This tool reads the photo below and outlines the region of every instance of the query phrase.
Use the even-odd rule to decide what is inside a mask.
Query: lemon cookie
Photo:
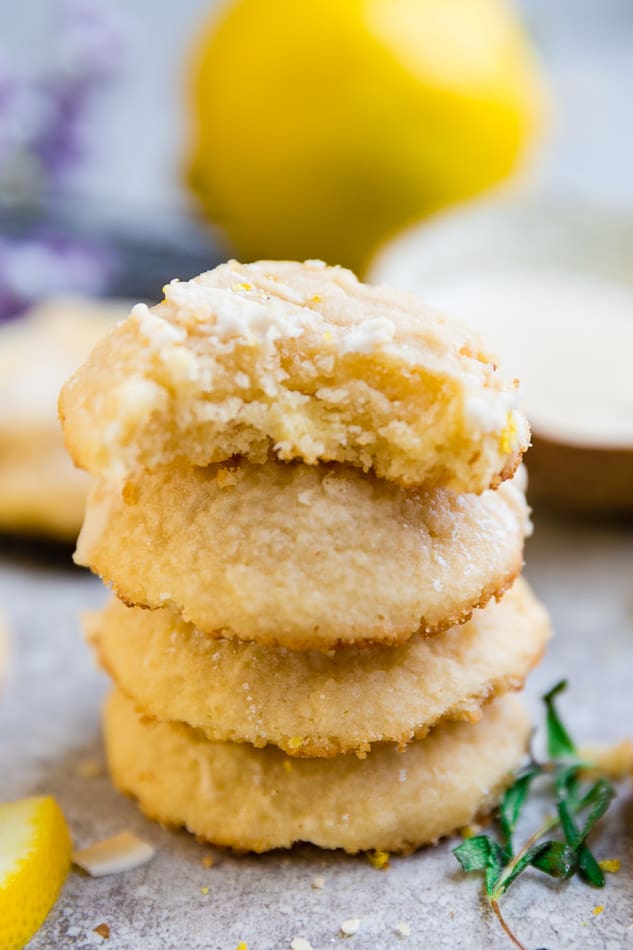
[[[0,530],[45,535],[64,540],[74,540],[81,525],[88,486],[86,475],[75,469],[65,450],[57,413],[57,399],[60,387],[69,374],[84,360],[96,342],[126,311],[122,305],[77,298],[58,298],[39,305],[31,313],[0,328]]]
[[[245,743],[209,742],[201,733],[183,725],[147,721],[121,692],[114,691],[105,706],[104,725],[107,756],[113,781],[120,790],[134,795],[147,815],[165,824],[183,825],[200,838],[241,851],[265,851],[307,841],[325,848],[342,848],[349,852],[376,848],[398,853],[432,842],[471,822],[475,816],[492,808],[525,750],[531,725],[521,703],[511,695],[492,702],[479,724],[451,723],[439,726],[425,740],[413,742],[400,752],[395,745],[380,745],[363,760],[352,754],[328,759],[292,759],[276,748],[257,749]]]
[[[521,473],[492,492],[457,496],[445,489],[407,490],[350,467],[271,462],[259,466],[242,461],[230,466],[219,465],[193,469],[175,465],[133,477],[124,486],[101,483],[92,488],[75,559],[100,574],[126,602],[153,607],[169,606],[208,635],[233,637],[297,649],[328,649],[339,643],[400,642],[419,630],[428,634],[466,619],[474,609],[507,589],[521,569],[523,540],[529,524]]]
[[[167,610],[149,611],[128,607],[114,599],[104,610],[86,617],[85,630],[103,665],[121,689],[147,714],[163,721],[182,721],[202,730],[209,740],[245,741],[259,747],[271,743],[298,757],[327,757],[350,751],[364,756],[376,741],[395,741],[402,746],[414,738],[421,738],[443,718],[479,720],[484,703],[495,695],[520,686],[531,668],[540,658],[550,633],[547,615],[524,581],[519,580],[503,600],[476,612],[468,623],[429,640],[415,635],[403,647],[343,648],[331,654],[301,652],[224,640],[213,641]]]
[[[360,284],[351,272],[319,263],[263,262],[246,265],[230,262],[187,282],[173,281],[164,288],[165,300],[151,310],[142,304],[94,350],[87,362],[67,383],[59,400],[67,445],[77,464],[99,475],[117,477],[141,467],[149,469],[178,460],[202,466],[239,454],[260,463],[271,453],[284,460],[345,462],[407,486],[442,485],[461,491],[481,492],[513,474],[530,439],[526,418],[518,408],[516,382],[501,374],[495,359],[478,337],[399,290]]]

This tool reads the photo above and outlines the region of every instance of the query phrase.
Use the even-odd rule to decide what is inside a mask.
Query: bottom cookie
[[[109,766],[113,781],[120,790],[136,797],[144,813],[164,824],[182,825],[202,839],[240,851],[261,851],[289,847],[302,840],[328,849],[407,851],[435,841],[472,821],[475,816],[490,809],[524,754],[531,727],[521,702],[509,695],[490,703],[482,720],[476,724],[448,723],[437,727],[425,740],[415,741],[402,751],[390,744],[376,747],[363,761],[352,754],[329,759],[292,759],[274,747],[258,749],[244,743],[212,742],[186,725],[146,721],[117,689],[109,696],[104,713],[104,729]]]

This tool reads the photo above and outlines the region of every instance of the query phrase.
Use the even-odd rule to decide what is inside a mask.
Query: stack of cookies
[[[172,281],[158,307],[139,305],[100,344],[63,390],[60,405],[68,447],[76,462],[96,476],[75,557],[110,583],[118,597],[87,621],[89,639],[117,685],[105,708],[105,738],[114,784],[137,797],[148,815],[234,849],[261,851],[307,840],[326,848],[408,850],[452,832],[492,806],[524,752],[530,725],[514,691],[541,655],[549,634],[547,617],[520,575],[523,543],[530,526],[519,462],[530,437],[517,403],[516,382],[507,380],[477,337],[403,293],[360,284],[350,272],[318,263],[228,263],[189,282]]]

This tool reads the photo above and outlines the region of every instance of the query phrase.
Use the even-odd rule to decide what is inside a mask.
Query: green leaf
[[[511,869],[507,876],[503,875],[500,880],[495,889],[495,898],[498,899],[505,894],[508,889],[513,882],[527,867],[531,865],[536,857],[548,847],[550,843],[546,841],[535,845],[526,851]]]
[[[576,755],[577,751],[575,744],[564,726],[556,709],[554,701],[557,696],[567,688],[567,680],[562,680],[553,687],[543,698],[546,708],[547,749],[549,757],[555,760]]]
[[[533,779],[543,771],[539,766],[534,766],[519,775],[514,784],[506,790],[499,807],[499,819],[505,848],[509,855],[512,853],[512,838]]]
[[[572,766],[562,771],[557,778],[556,788],[558,796],[558,809],[562,827],[567,841],[571,846],[577,849],[581,843],[585,840],[599,819],[604,815],[615,795],[615,790],[609,781],[603,778],[597,780],[582,797],[579,797],[578,766]],[[573,816],[574,813],[581,813],[590,806],[590,811],[579,829]]]
[[[566,842],[572,849],[576,850],[582,842],[579,830],[572,816],[568,802],[565,800],[558,801],[558,812],[561,826]]]
[[[486,893],[491,893],[503,869],[507,858],[504,852],[497,843],[485,835],[479,835],[465,841],[452,851],[465,872],[472,872],[483,871],[485,875]]]
[[[596,887],[602,887],[605,883],[604,875],[592,853],[587,845],[581,832],[572,817],[570,808],[567,802],[563,800],[558,803],[559,814],[562,828],[568,845],[576,852],[578,871],[583,880]]]
[[[578,870],[579,874],[584,881],[592,886],[600,888],[605,886],[605,878],[601,868],[590,850],[586,844],[582,843],[578,848],[576,852],[578,864]]]
[[[581,792],[580,773],[581,767],[579,763],[574,763],[557,770],[555,782],[555,788],[558,799],[568,801],[571,805],[580,802],[581,798]]]
[[[584,841],[591,831],[596,823],[604,814],[607,810],[616,793],[614,788],[608,780],[601,777],[592,787],[581,801],[581,810],[590,805],[592,805],[591,809],[580,832],[581,840]]]
[[[460,845],[453,849],[453,853],[465,872],[482,871],[488,867],[490,858],[492,842],[486,835],[479,835],[465,840]]]
[[[560,880],[568,879],[577,873],[585,883],[598,887],[605,886],[605,877],[587,842],[588,836],[608,808],[615,794],[613,787],[605,778],[595,779],[595,768],[580,760],[575,744],[560,718],[555,700],[568,684],[562,680],[545,695],[548,761],[540,764],[532,756],[528,765],[515,775],[513,783],[503,795],[497,814],[500,842],[487,835],[480,835],[465,841],[453,851],[464,871],[483,873],[487,897],[504,930],[518,947],[519,942],[510,931],[501,914],[499,901],[518,877],[529,867]],[[557,811],[550,814],[515,854],[512,841],[536,776],[549,777],[549,790],[553,795]],[[551,840],[547,838],[559,825],[565,840]]]
[[[534,856],[531,862],[532,866],[554,878],[565,879],[573,876],[578,864],[576,852],[564,842],[554,840],[547,842],[547,847]]]
[[[492,841],[488,865],[485,871],[486,894],[490,897],[494,891],[498,881],[508,860],[510,855],[499,846],[496,842]]]
[[[598,779],[581,799],[577,799],[577,776],[573,775],[573,769],[567,769],[557,782],[557,791],[559,795],[558,810],[562,829],[568,844],[576,852],[578,872],[581,878],[592,886],[601,887],[605,885],[604,874],[586,842],[587,837],[597,822],[607,810],[615,794],[613,787],[606,779]],[[579,828],[572,814],[572,809],[581,814],[587,807],[591,807],[583,825]],[[571,788],[574,794],[574,799],[565,797]]]

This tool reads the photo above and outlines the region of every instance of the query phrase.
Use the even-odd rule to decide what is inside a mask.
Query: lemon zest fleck
[[[617,873],[621,867],[621,863],[619,859],[605,859],[598,862],[601,870],[607,873]]]
[[[388,851],[376,849],[372,851],[367,852],[367,858],[370,864],[375,868],[379,870],[384,870],[388,868],[389,864],[390,855]]]
[[[513,450],[516,444],[517,432],[517,425],[513,414],[509,412],[507,417],[507,421],[506,425],[500,434],[499,447],[500,445],[500,451],[506,454],[510,454]]]
[[[481,826],[474,824],[470,824],[463,827],[460,831],[460,835],[465,839],[469,839],[479,834],[481,830]]]

